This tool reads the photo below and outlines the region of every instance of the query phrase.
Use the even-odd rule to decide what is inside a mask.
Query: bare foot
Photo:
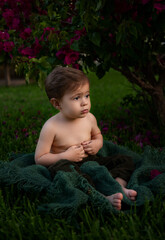
[[[114,194],[109,196],[105,196],[117,210],[121,210],[121,202],[123,198],[123,194],[121,193],[116,193]]]
[[[128,198],[129,199],[133,201],[137,200],[136,199],[137,193],[135,190],[125,188],[124,186],[123,189],[123,190],[125,194]]]

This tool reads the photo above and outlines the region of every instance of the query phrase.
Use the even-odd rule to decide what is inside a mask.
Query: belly
[[[72,139],[74,138],[68,138],[64,140],[58,141],[54,141],[51,148],[51,152],[54,153],[60,153],[65,151],[72,146],[77,146],[81,145],[82,142],[91,140],[91,139],[88,135],[88,138],[80,138],[74,139],[76,138]]]

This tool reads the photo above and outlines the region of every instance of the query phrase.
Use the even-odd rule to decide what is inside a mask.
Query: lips
[[[88,109],[86,109],[80,112],[83,114],[84,114],[88,113]]]

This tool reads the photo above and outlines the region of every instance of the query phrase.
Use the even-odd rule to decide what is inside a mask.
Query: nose
[[[86,98],[82,98],[82,100],[81,105],[84,106],[88,104],[88,99]]]

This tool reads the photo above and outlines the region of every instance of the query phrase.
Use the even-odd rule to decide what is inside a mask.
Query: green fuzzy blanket
[[[81,167],[81,171],[89,175],[93,179],[96,189],[94,189],[82,175],[79,175],[73,168],[73,172],[69,172],[59,171],[52,181],[49,171],[46,167],[39,165],[35,165],[34,158],[34,153],[33,153],[19,155],[13,160],[9,162],[0,161],[0,182],[1,186],[8,186],[13,184],[16,185],[19,190],[30,193],[39,194],[43,197],[42,204],[38,206],[39,211],[48,213],[52,213],[58,218],[71,218],[75,216],[80,207],[84,206],[86,204],[91,204],[94,209],[100,210],[103,214],[114,213],[118,212],[102,194],[109,195],[118,192],[122,192],[121,186],[113,179],[108,171],[104,166],[100,166],[98,163],[92,161],[84,163]],[[123,205],[126,206],[124,211],[129,211],[132,205],[143,206],[146,200],[152,201],[157,194],[165,195],[165,150],[161,151],[146,147],[143,153],[139,155],[126,148],[114,144],[108,141],[104,141],[103,148],[99,151],[98,155],[103,156],[112,156],[116,154],[124,154],[132,157],[135,163],[136,168],[131,177],[127,187],[135,190],[138,192],[137,199],[135,202],[130,201],[124,194]],[[157,176],[154,176],[155,172]]]

